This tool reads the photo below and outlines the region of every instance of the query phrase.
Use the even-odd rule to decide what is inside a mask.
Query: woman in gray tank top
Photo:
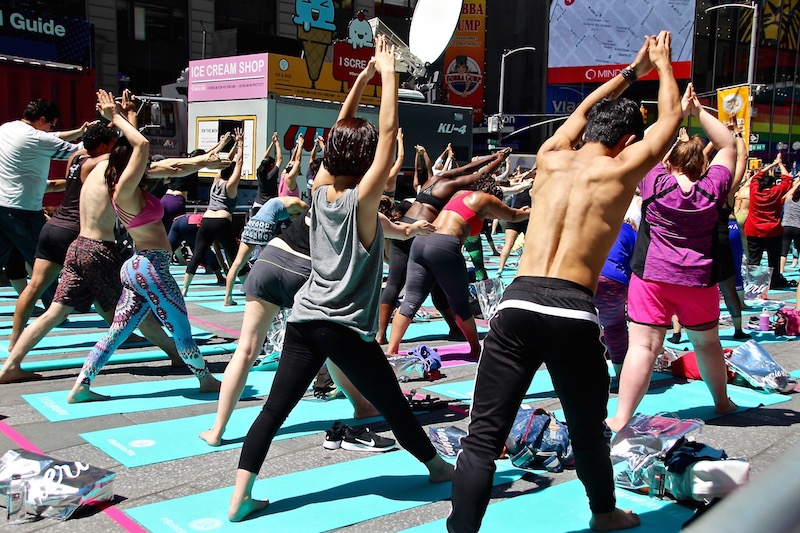
[[[204,214],[197,234],[196,243],[192,258],[187,268],[184,279],[183,296],[187,295],[189,287],[202,259],[216,240],[224,250],[229,262],[235,258],[238,250],[237,236],[233,229],[232,214],[237,205],[238,197],[238,186],[241,176],[243,164],[243,130],[238,128],[235,131],[235,144],[231,152],[235,152],[235,164],[220,171],[212,183],[208,208]],[[239,274],[244,276],[250,270],[245,267]]]
[[[252,500],[252,487],[272,441],[284,420],[304,394],[326,357],[330,358],[391,425],[400,443],[430,470],[430,482],[443,482],[452,479],[452,467],[440,458],[414,416],[397,383],[395,375],[375,338],[380,291],[383,233],[378,223],[378,205],[393,162],[397,121],[397,84],[394,71],[395,47],[388,47],[384,38],[377,36],[375,46],[375,56],[356,80],[328,137],[323,164],[315,180],[310,231],[312,270],[309,279],[296,295],[292,316],[287,327],[282,354],[271,391],[264,407],[251,428],[244,442],[229,512],[229,519],[237,522],[267,506],[268,501]],[[379,134],[369,122],[354,116],[363,90],[376,71],[382,75],[382,90]]]

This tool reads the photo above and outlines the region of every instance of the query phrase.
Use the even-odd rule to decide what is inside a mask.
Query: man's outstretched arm
[[[570,149],[579,142],[586,125],[588,113],[595,104],[608,97],[616,98],[633,83],[621,73],[616,76],[589,94],[564,123],[540,148],[539,153],[555,150]],[[650,73],[654,67],[652,63],[648,52],[651,42],[655,41],[655,37],[645,36],[644,43],[630,67],[634,76],[633,81]]]

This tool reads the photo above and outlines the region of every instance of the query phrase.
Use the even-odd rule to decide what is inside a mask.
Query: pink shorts
[[[641,324],[662,327],[672,327],[671,317],[675,314],[682,326],[691,330],[703,331],[717,327],[720,314],[719,303],[719,291],[716,284],[706,288],[682,286],[658,281],[644,281],[634,274],[631,278],[628,294],[628,314],[630,321]]]

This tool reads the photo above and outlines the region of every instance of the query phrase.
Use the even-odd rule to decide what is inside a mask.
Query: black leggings
[[[469,302],[468,284],[469,280],[461,250],[461,241],[453,235],[433,234],[425,237],[417,238],[412,246],[408,264],[406,295],[399,311],[404,316],[413,318],[434,285],[438,284],[444,292],[448,302],[456,315],[465,321],[473,317]]]
[[[389,267],[388,278],[381,297],[381,304],[386,304],[395,307],[400,293],[406,284],[407,271],[410,252],[412,244],[415,239],[401,240],[389,239]],[[449,309],[449,304],[444,292],[438,285],[434,285],[430,292],[434,306],[441,312],[443,312]]]
[[[266,456],[272,440],[287,417],[306,391],[327,357],[340,367],[353,384],[390,424],[399,443],[421,462],[428,462],[436,456],[436,451],[413,414],[399,387],[396,377],[381,348],[375,341],[365,342],[358,333],[344,326],[326,321],[313,321],[301,323],[291,323],[287,325],[282,353],[271,391],[263,408],[245,438],[238,467],[249,472],[258,473]]]
[[[749,265],[759,265],[761,261],[763,253],[766,250],[768,258],[768,266],[773,268],[771,282],[771,286],[775,288],[783,284],[784,279],[780,272],[780,264],[782,241],[782,236],[768,237],[756,237],[747,235],[748,248],[747,252]]]
[[[238,246],[236,236],[234,235],[232,221],[225,218],[203,218],[197,233],[196,242],[196,246],[193,250],[193,255],[186,272],[193,275],[195,274],[202,259],[211,247],[214,241],[218,241],[224,250],[229,262],[232,263],[236,256],[238,250]],[[241,273],[245,273],[244,268]]]
[[[493,319],[478,365],[467,437],[463,438],[454,476],[452,498],[453,509],[447,521],[448,531],[461,533],[478,531],[490,497],[495,464],[514,421],[517,411],[536,370],[545,362],[564,410],[573,447],[578,477],[585,486],[592,513],[612,512],[615,505],[614,486],[608,429],[606,424],[609,377],[592,297],[590,290],[565,280],[531,277],[517,277],[505,291],[498,312]]]
[[[800,228],[791,226],[784,226],[784,233],[782,237],[782,257],[787,257],[791,249],[792,242],[794,243],[795,249],[800,253]]]

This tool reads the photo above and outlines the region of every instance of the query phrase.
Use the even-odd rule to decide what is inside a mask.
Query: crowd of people
[[[489,500],[495,464],[527,388],[540,364],[546,363],[569,425],[578,476],[587,490],[593,529],[604,530],[637,526],[639,517],[616,508],[607,428],[617,431],[629,422],[649,385],[653,366],[675,317],[688,334],[718,414],[737,409],[727,395],[725,366],[719,337],[720,291],[731,314],[735,339],[744,341],[742,264],[759,265],[766,250],[774,289],[793,287],[783,275],[791,248],[800,244],[800,181],[787,170],[780,155],[767,166],[750,169],[741,128],[734,122],[723,124],[702,106],[690,83],[682,96],[672,72],[669,32],[648,36],[630,66],[591,93],[539,149],[535,168],[510,169],[508,148],[459,165],[451,145],[432,163],[424,147],[415,147],[414,199],[395,198],[404,155],[403,134],[398,123],[394,47],[376,37],[374,57],[355,81],[327,138],[315,138],[304,182],[300,182],[304,139],[300,134],[285,166],[278,135],[274,133],[256,173],[258,190],[249,220],[237,236],[233,215],[240,202],[244,132],[225,134],[209,151],[196,150],[184,158],[155,160],[149,156],[149,143],[137,127],[133,99],[126,91],[119,102],[100,89],[95,108],[103,120],[55,133],[59,109],[43,99],[31,102],[20,120],[0,125],[0,259],[10,279],[25,278],[13,262],[27,263],[33,271],[17,302],[7,358],[0,372],[0,383],[38,379],[19,365],[27,353],[74,309],[86,312],[92,303],[111,327],[87,357],[67,401],[76,402],[105,400],[89,388],[109,357],[137,329],[198,378],[200,391],[220,391],[216,421],[200,438],[218,447],[275,315],[291,308],[272,391],[244,441],[229,512],[231,521],[240,521],[268,505],[250,493],[274,436],[324,364],[353,406],[356,419],[382,414],[402,446],[429,469],[431,482],[453,481],[452,510],[447,522],[450,532],[477,531]],[[397,354],[407,329],[429,294],[449,329],[449,337],[466,339],[477,369],[469,426],[455,469],[440,458],[409,407],[386,355]],[[201,263],[226,285],[223,305],[232,306],[236,278],[243,279],[244,307],[240,339],[220,382],[211,375],[193,339],[184,298]],[[482,345],[469,299],[466,251],[474,265],[473,280],[487,279],[481,235],[492,237],[492,220],[505,221],[506,243],[499,254],[501,276],[517,240],[525,237],[517,273],[504,292]],[[647,130],[638,104],[620,96],[632,83],[654,70],[658,73],[658,118]],[[355,115],[364,89],[377,72],[382,88],[378,127]],[[200,168],[216,170],[205,213],[187,214],[187,199],[197,191]],[[605,358],[609,357],[619,378],[619,405],[612,417],[607,411],[610,380]],[[61,207],[47,220],[41,208],[46,187],[65,191]],[[49,162],[69,160],[64,183],[48,183]],[[677,128],[689,115],[695,118],[708,142]],[[169,269],[175,261],[187,264],[181,289]],[[41,297],[48,310],[28,325],[35,304]],[[162,181],[166,191],[160,199],[149,192]],[[309,202],[300,198],[307,185]]]

